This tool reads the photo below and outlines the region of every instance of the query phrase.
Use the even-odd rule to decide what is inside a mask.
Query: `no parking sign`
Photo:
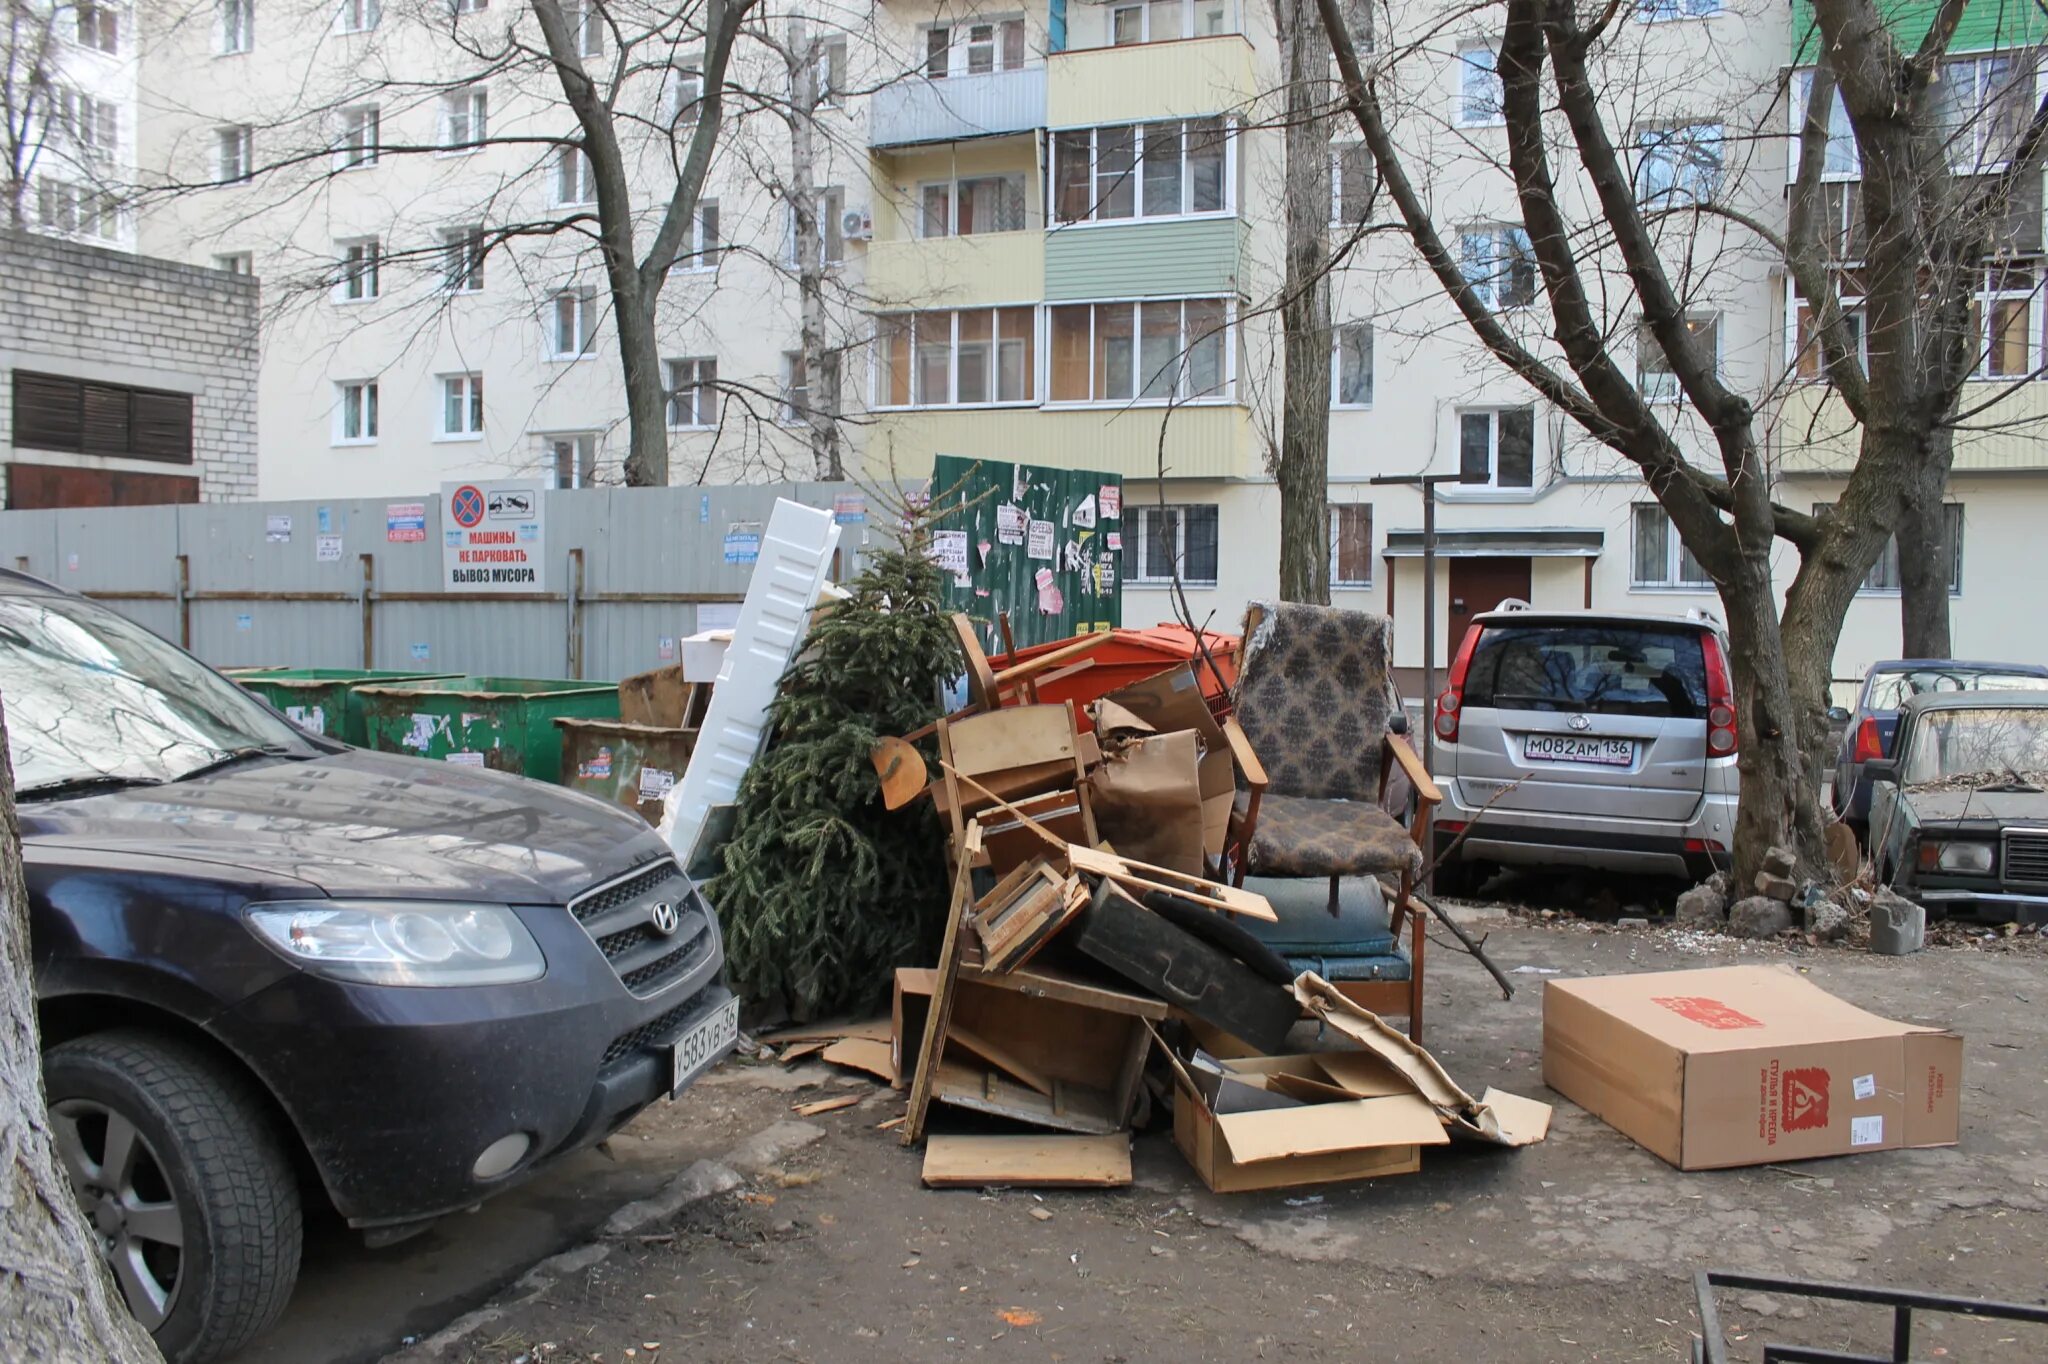
[[[537,482],[501,480],[443,484],[444,588],[451,593],[488,594],[545,591],[545,548],[543,487]]]

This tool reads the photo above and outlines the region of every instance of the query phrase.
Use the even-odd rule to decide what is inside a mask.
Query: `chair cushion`
[[[1419,878],[1423,865],[1421,852],[1401,824],[1376,805],[1367,802],[1313,799],[1266,793],[1262,799],[1250,847],[1246,851],[1246,868],[1249,875],[1283,877],[1322,877],[1410,873]],[[1235,799],[1240,814],[1248,807],[1249,793],[1240,791]]]
[[[1289,965],[1298,972],[1311,971],[1330,982],[1382,981],[1405,981],[1411,978],[1412,966],[1409,958],[1400,952],[1384,955],[1362,956],[1305,956],[1288,958]]]
[[[1284,958],[1327,956],[1339,957],[1388,955],[1396,950],[1380,882],[1374,877],[1351,877],[1340,880],[1337,914],[1329,912],[1329,883],[1320,877],[1291,879],[1246,877],[1243,889],[1264,895],[1276,913],[1277,923],[1245,919],[1240,926]]]

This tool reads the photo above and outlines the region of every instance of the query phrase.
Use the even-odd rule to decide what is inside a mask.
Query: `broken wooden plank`
[[[1035,997],[1093,1008],[1128,1016],[1163,1021],[1171,1015],[1172,1007],[1164,1001],[1150,996],[1117,990],[1085,981],[1050,966],[1035,965],[1003,974],[961,970],[961,978]],[[907,982],[904,988],[912,993],[929,993],[929,983],[919,978]]]
[[[865,1094],[851,1094],[794,1105],[791,1110],[802,1117],[809,1117],[851,1107],[863,1101]]]
[[[1068,860],[1074,871],[1106,877],[1139,892],[1159,890],[1199,904],[1266,922],[1278,922],[1278,916],[1265,896],[1169,869],[1121,858],[1113,854],[1075,844],[1068,848]]]
[[[1100,1135],[1121,1131],[1126,1125],[1126,1114],[1117,1110],[1116,1096],[1103,1090],[1056,1079],[1050,1096],[1037,1092],[995,1070],[967,1065],[950,1057],[935,1070],[932,1097],[950,1105],[1060,1131]]]
[[[777,1057],[780,1062],[787,1065],[823,1050],[831,1044],[826,1039],[813,1039],[792,1043],[783,1049]]]
[[[862,1020],[845,1020],[802,1025],[778,1030],[760,1036],[755,1039],[763,1044],[779,1046],[785,1043],[820,1040],[828,1043],[850,1037],[857,1037],[886,1041],[890,1035],[890,1021],[885,1018]]]
[[[922,1137],[952,1007],[953,984],[957,976],[963,924],[969,908],[972,868],[981,851],[982,831],[977,823],[967,826],[957,862],[931,1000],[927,1012],[901,1140],[903,1145],[914,1145]]]
[[[1031,1088],[1049,1097],[1054,1093],[1054,1080],[1028,1058],[999,1038],[974,1030],[962,1024],[957,1018],[949,1025],[948,1044],[959,1048],[1004,1071]]]
[[[1105,1135],[1042,1136],[1038,1135],[974,1136],[935,1134],[928,1141],[922,1179],[930,1187],[976,1187],[996,1184],[1023,1187],[1121,1187],[1133,1181],[1128,1132]]]
[[[822,1059],[829,1063],[864,1071],[885,1081],[893,1081],[892,1047],[889,1042],[863,1038],[847,1038],[824,1049]]]

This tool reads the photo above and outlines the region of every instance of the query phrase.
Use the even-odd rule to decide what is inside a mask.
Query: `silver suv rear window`
[[[1464,707],[1633,715],[1647,717],[1704,718],[1707,706],[1705,659],[1698,631],[1616,623],[1607,625],[1511,626],[1485,625],[1471,660],[1462,697]]]

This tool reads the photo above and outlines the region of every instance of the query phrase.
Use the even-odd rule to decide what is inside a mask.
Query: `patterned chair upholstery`
[[[1293,603],[1253,603],[1248,610],[1233,713],[1265,778],[1238,791],[1232,819],[1236,877],[1327,879],[1329,914],[1337,917],[1344,878],[1379,878],[1386,884],[1390,938],[1398,940],[1406,919],[1414,924],[1407,970],[1387,970],[1387,951],[1359,964],[1359,980],[1383,982],[1393,990],[1359,1002],[1383,1012],[1408,1013],[1411,1036],[1420,1037],[1422,920],[1408,899],[1424,870],[1422,838],[1438,795],[1404,738],[1388,731],[1397,701],[1390,677],[1390,621],[1373,613]],[[1397,765],[1418,794],[1418,813],[1408,828],[1385,808],[1391,765]]]

